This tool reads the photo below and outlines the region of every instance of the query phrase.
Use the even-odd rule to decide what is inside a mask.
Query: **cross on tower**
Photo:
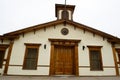
[[[65,1],[65,6],[66,4],[66,0]]]
[[[65,1],[65,10],[64,8],[65,14],[65,21],[66,19],[66,14],[67,16],[66,9],[66,0]]]

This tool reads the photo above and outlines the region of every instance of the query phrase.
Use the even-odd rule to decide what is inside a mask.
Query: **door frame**
[[[75,76],[79,76],[79,71],[78,67],[79,69],[78,64],[78,43],[82,40],[68,39],[52,39],[50,38],[48,39],[51,43],[51,48],[50,61],[50,68],[49,72],[50,70],[49,74],[50,76],[55,75],[54,62],[54,49],[55,45],[68,46],[74,46],[74,59],[76,60],[73,60],[75,65],[74,66],[75,70],[74,68],[74,74]]]

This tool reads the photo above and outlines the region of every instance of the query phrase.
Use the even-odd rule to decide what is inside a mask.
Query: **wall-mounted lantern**
[[[82,46],[83,51],[85,48],[85,46]]]
[[[46,44],[44,44],[44,49],[46,49]]]

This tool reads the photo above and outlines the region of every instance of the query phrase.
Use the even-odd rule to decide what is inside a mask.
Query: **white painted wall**
[[[49,68],[43,67],[38,67],[37,70],[22,70],[22,67],[21,67],[11,66],[13,67],[9,67],[9,71],[10,75],[49,75],[48,70],[49,72]]]
[[[103,46],[102,48],[102,52],[103,66],[110,66],[114,67],[114,63],[112,51],[111,44],[106,41],[108,40],[103,40],[103,37],[97,35],[93,36],[93,34],[86,31],[84,34],[84,31],[78,28],[74,29],[74,27],[70,25],[63,26],[65,25],[61,24],[62,25],[56,25],[55,29],[53,26],[48,28],[47,27],[45,32],[44,29],[39,30],[34,33],[35,32],[31,32],[24,34],[24,37],[21,35],[19,39],[15,40],[14,44],[10,61],[10,65],[23,65],[23,63],[25,52],[25,47],[24,43],[40,43],[42,44],[39,49],[38,65],[50,65],[50,47],[51,49],[50,43],[48,39],[49,38],[66,39],[77,39],[81,40],[81,43],[80,41],[78,49],[79,55],[79,66],[90,66],[89,57],[89,52],[87,46],[88,45],[92,45]],[[22,70],[22,66],[9,66],[8,73],[8,74],[17,75],[49,75],[49,67],[38,67],[37,70]],[[95,75],[100,76],[100,75],[104,76],[109,75],[115,75],[115,69],[113,68],[104,68],[104,70],[102,71],[90,71],[90,69],[88,68],[84,68],[80,67],[79,70],[79,75],[82,76],[89,76],[87,75],[91,76]],[[61,34],[61,29],[65,27],[69,29],[69,34],[67,35],[66,36]],[[47,44],[46,49],[44,49],[44,44]],[[85,50],[82,50],[82,46],[85,46]]]

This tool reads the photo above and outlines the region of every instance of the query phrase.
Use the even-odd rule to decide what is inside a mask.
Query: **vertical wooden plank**
[[[115,46],[116,45],[112,44],[113,56],[115,65],[116,75],[117,76],[119,76],[119,71],[118,67],[116,54]]]
[[[49,75],[54,75],[54,45],[51,45],[51,52],[50,65],[50,71]]]
[[[75,45],[75,75],[78,76],[79,76],[79,72],[78,69],[79,71],[78,66],[78,45]]]
[[[14,42],[12,41],[11,40],[10,45],[8,52],[7,58],[4,71],[4,75],[7,75],[9,63],[10,61],[11,54]]]

